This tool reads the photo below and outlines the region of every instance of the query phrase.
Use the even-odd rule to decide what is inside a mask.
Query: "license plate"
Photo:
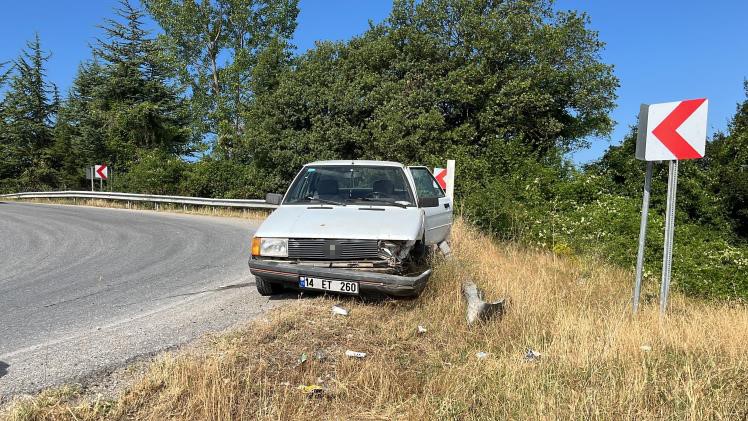
[[[359,286],[358,282],[351,281],[333,280],[304,276],[299,276],[299,287],[303,289],[311,289],[329,291],[350,294],[359,294]]]

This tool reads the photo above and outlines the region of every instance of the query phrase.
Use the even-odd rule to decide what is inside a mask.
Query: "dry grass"
[[[273,311],[267,320],[256,321],[234,334],[216,337],[206,352],[161,355],[144,378],[113,403],[66,399],[37,400],[17,404],[10,414],[12,419],[189,419],[559,419],[744,419],[748,414],[748,310],[743,306],[692,301],[675,294],[668,319],[660,323],[655,302],[645,303],[639,316],[632,321],[628,311],[632,274],[592,262],[528,251],[493,242],[459,220],[453,232],[454,260],[439,263],[429,286],[420,299],[372,304],[341,298],[303,299]],[[467,329],[458,285],[464,277],[471,277],[494,298],[511,295],[511,307],[504,319]],[[350,309],[350,317],[333,316],[329,308],[338,301]],[[308,395],[297,386],[315,384],[325,387],[322,393]],[[365,359],[345,358],[345,349],[368,352]],[[537,361],[524,360],[529,347],[543,354]],[[418,336],[416,326],[424,325],[429,332]],[[304,364],[297,363],[303,352],[309,357]],[[489,353],[483,360],[476,357],[478,351]]]
[[[6,201],[27,202],[47,204],[77,205],[110,208],[141,210],[152,210],[160,212],[179,213],[214,216],[231,217],[235,217],[254,220],[263,220],[269,215],[269,211],[258,209],[252,209],[230,208],[207,206],[191,205],[163,204],[144,202],[131,202],[114,200],[92,199],[69,199],[65,198],[43,199],[2,199]]]

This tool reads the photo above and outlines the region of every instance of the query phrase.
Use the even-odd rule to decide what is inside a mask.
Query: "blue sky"
[[[640,103],[656,103],[690,98],[707,97],[710,101],[709,119],[710,133],[725,128],[738,102],[744,99],[742,87],[743,79],[748,76],[748,44],[744,27],[748,16],[748,0],[659,0],[610,1],[606,0],[557,0],[556,9],[574,9],[587,12],[591,19],[591,28],[599,31],[600,39],[608,44],[602,54],[603,61],[615,65],[615,73],[620,78],[617,106],[612,115],[618,124],[609,138],[592,138],[592,148],[574,153],[572,158],[579,163],[597,159],[611,143],[618,143],[634,123]],[[48,76],[65,92],[70,85],[80,61],[90,57],[89,46],[101,33],[97,26],[110,16],[116,0],[61,1],[56,0],[5,1],[0,19],[0,61],[12,60],[37,30],[40,34],[44,48],[52,53],[48,68]],[[369,20],[380,21],[386,17],[391,6],[390,0],[301,0],[299,20],[294,42],[301,52],[313,46],[315,40],[325,39],[342,40],[365,31]]]

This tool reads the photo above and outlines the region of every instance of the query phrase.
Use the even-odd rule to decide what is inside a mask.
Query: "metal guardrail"
[[[270,204],[261,199],[224,199],[178,196],[155,195],[109,192],[71,191],[61,191],[57,192],[30,192],[0,195],[0,199],[34,199],[38,198],[43,199],[65,198],[74,199],[91,199],[114,200],[134,202],[142,202],[163,203],[187,205],[208,206],[253,209],[276,209],[277,205]]]

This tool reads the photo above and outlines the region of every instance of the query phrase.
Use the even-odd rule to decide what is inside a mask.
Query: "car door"
[[[418,167],[409,167],[415,186],[417,198],[438,198],[439,205],[435,207],[426,207],[422,208],[425,215],[425,243],[428,245],[435,244],[447,239],[452,225],[452,201],[441,188],[429,169],[426,167],[416,166]]]

